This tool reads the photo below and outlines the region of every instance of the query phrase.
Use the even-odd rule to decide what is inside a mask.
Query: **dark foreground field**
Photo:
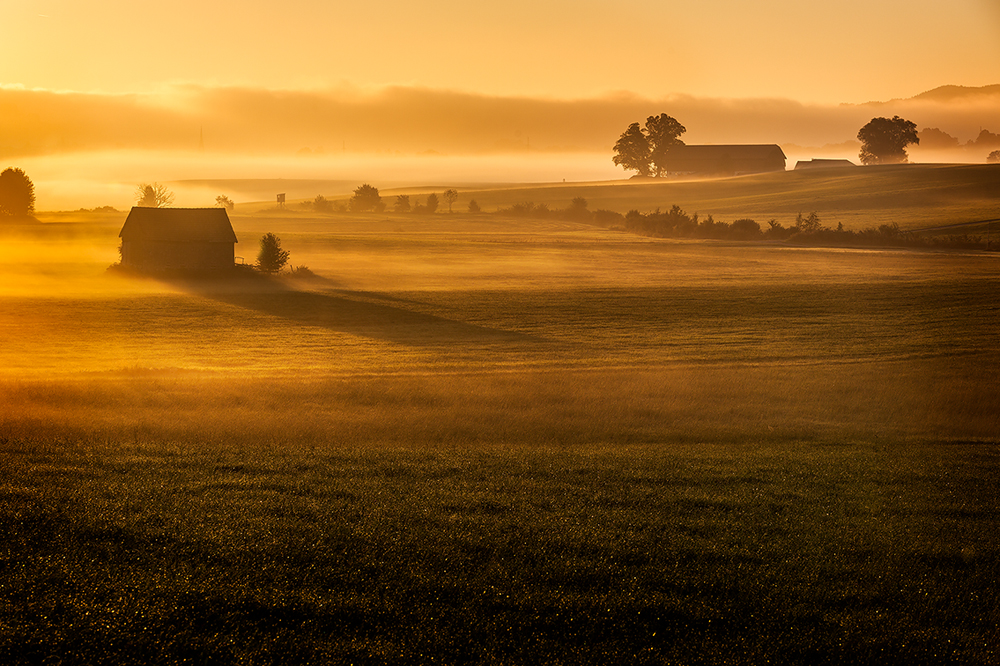
[[[304,221],[275,230],[325,281],[249,288],[190,283],[123,280],[97,270],[113,251],[87,245],[101,233],[8,239],[9,274],[0,289],[0,658],[2,663],[363,663],[992,664],[1000,660],[1000,496],[997,257],[988,255],[842,251],[650,241],[580,226],[488,221],[456,228],[398,228],[396,222]],[[246,218],[240,226],[281,223]]]
[[[997,658],[997,453],[995,445],[968,444],[784,441],[752,437],[730,442],[548,447],[313,446],[62,441],[5,441],[1,658],[7,663],[169,663],[541,663],[995,663]]]

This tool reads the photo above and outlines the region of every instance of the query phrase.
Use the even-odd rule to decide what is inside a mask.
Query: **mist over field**
[[[790,244],[650,238],[585,222],[494,214],[325,213],[239,206],[231,218],[238,237],[236,254],[252,261],[263,233],[277,232],[295,265],[308,265],[316,275],[227,279],[111,272],[124,212],[39,213],[39,221],[0,228],[0,536],[0,619],[0,660],[10,664],[103,662],[411,663],[418,654],[453,663],[557,662],[882,663],[887,653],[916,664],[994,662],[997,601],[998,421],[996,252],[801,247]],[[872,170],[865,206],[895,185],[900,207],[921,191],[924,205],[872,212],[893,217],[948,214],[989,193],[988,167]],[[593,191],[595,201],[656,201],[671,185],[630,184],[529,190],[555,204]],[[710,183],[717,203],[732,199],[729,186],[767,192],[768,179]],[[522,200],[528,191],[502,188],[474,193],[503,207]],[[806,200],[833,187],[816,174],[796,178]],[[783,195],[771,194],[740,205],[779,206]]]
[[[986,666],[1000,663],[1000,169],[1000,4],[997,0],[581,2],[577,0],[170,1],[22,0],[0,4],[0,666],[351,664],[825,666]]]
[[[344,662],[411,663],[418,654],[451,663],[883,663],[886,653],[915,664],[995,662],[998,546],[998,404],[996,166],[926,164],[766,173],[731,178],[608,180],[609,154],[528,150],[430,155],[306,151],[279,155],[152,147],[37,154],[17,160],[37,182],[38,212],[0,224],[0,544],[0,663]],[[238,239],[232,274],[136,273],[118,266],[120,235],[138,180],[165,180],[180,206],[211,206],[222,193],[239,201],[227,214]],[[298,271],[267,275],[249,269],[267,233],[276,233]],[[380,187],[386,211],[347,210],[361,172]],[[420,203],[455,186],[454,212],[395,211],[398,195]],[[675,206],[687,229],[675,237],[654,226]],[[715,235],[738,221],[758,232],[752,241]],[[819,214],[813,236],[794,227],[804,211]],[[770,220],[787,226],[788,236],[764,237]],[[916,230],[940,228],[921,246]]]
[[[715,3],[425,2],[172,3],[37,1],[0,5],[6,79],[0,80],[0,157],[0,239],[0,664],[234,664],[998,664],[1000,497],[994,490],[1000,469],[1000,252],[1000,165],[985,163],[1000,146],[1000,86],[994,84],[996,2],[912,0],[903,22],[894,3]],[[865,128],[865,167],[792,169],[799,159],[859,159],[859,130],[876,117],[881,129]],[[747,148],[674,148],[681,133],[685,144],[766,144]]]
[[[686,143],[776,143],[783,146],[791,169],[799,158],[834,157],[858,161],[858,129],[875,116],[903,115],[922,129],[935,127],[956,140],[955,145],[911,146],[911,162],[984,162],[993,144],[971,145],[983,129],[1000,133],[1000,93],[992,86],[973,89],[945,87],[903,100],[832,105],[807,104],[783,99],[717,99],[678,95],[654,99],[627,93],[577,100],[490,96],[413,87],[355,88],[309,91],[288,91],[191,85],[166,87],[157,93],[139,94],[56,93],[7,87],[0,89],[0,151],[33,174],[42,210],[128,204],[134,180],[169,181],[227,178],[345,179],[400,184],[591,181],[625,178],[632,174],[611,165],[611,147],[629,124],[666,111],[686,124]],[[203,205],[202,194],[181,190],[179,205]]]

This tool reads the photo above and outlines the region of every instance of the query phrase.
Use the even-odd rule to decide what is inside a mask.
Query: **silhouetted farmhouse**
[[[668,151],[665,164],[660,165],[665,173],[701,175],[720,175],[758,173],[785,170],[786,156],[777,144],[760,145],[686,145],[673,147]]]
[[[197,271],[229,269],[234,265],[235,245],[238,241],[225,208],[202,208],[196,209],[133,207],[130,212],[119,235],[122,240],[122,265],[141,270],[193,270]]]
[[[807,161],[801,160],[796,162],[794,170],[809,169],[837,168],[854,167],[857,166],[849,160],[845,159],[831,159],[815,158]]]

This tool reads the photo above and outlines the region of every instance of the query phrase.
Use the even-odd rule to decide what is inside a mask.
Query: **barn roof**
[[[671,148],[668,153],[668,157],[676,157],[681,159],[702,160],[712,160],[731,159],[736,160],[787,159],[780,146],[773,144],[703,144],[701,145],[684,145]]]
[[[213,242],[234,243],[238,242],[225,208],[167,208],[133,207],[130,212],[119,235],[123,240],[138,241]]]

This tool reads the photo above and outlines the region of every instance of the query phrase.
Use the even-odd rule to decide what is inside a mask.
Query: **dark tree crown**
[[[382,201],[377,188],[366,183],[361,185],[353,191],[354,193],[349,203],[350,210],[356,212],[373,211],[380,212],[384,209],[384,205]]]
[[[666,170],[668,155],[673,148],[685,145],[679,138],[687,129],[675,119],[664,113],[657,116],[648,116],[644,129],[639,123],[632,123],[620,137],[614,148],[613,163],[628,170],[636,170],[640,176],[660,175]]]
[[[908,144],[919,144],[919,139],[915,123],[896,116],[891,119],[880,117],[874,118],[859,130],[857,137],[862,143],[859,158],[864,165],[876,164],[892,164],[905,163],[909,160],[905,148]]]
[[[262,272],[271,274],[280,272],[287,263],[289,256],[289,252],[282,249],[280,239],[274,234],[269,232],[260,239],[260,250],[257,260],[257,267]]]
[[[0,215],[19,217],[27,217],[34,213],[35,200],[34,187],[32,182],[25,172],[19,168],[9,167],[0,174]]]

